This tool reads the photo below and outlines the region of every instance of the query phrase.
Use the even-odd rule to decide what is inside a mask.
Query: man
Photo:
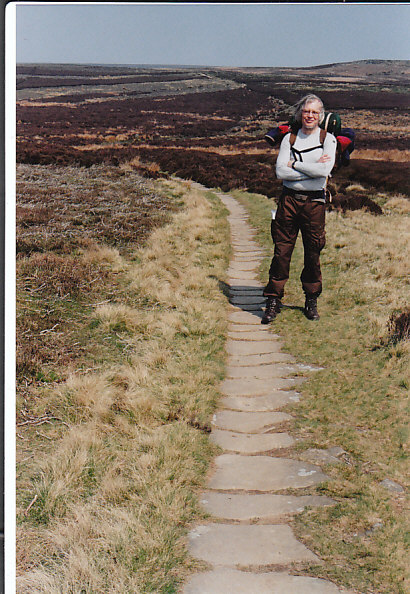
[[[288,133],[282,140],[276,165],[276,176],[283,181],[283,190],[279,200],[276,215],[271,225],[272,237],[275,244],[274,254],[269,271],[269,281],[263,293],[267,300],[262,323],[269,324],[280,311],[285,284],[289,277],[290,261],[299,230],[301,231],[304,249],[304,267],[300,277],[305,295],[304,315],[310,320],[318,320],[317,299],[322,290],[322,280],[319,257],[325,243],[325,189],[327,178],[334,166],[336,150],[336,139],[332,134],[323,132],[319,126],[324,118],[324,107],[322,102],[316,95],[306,95],[294,107],[294,119],[301,128],[295,133]]]

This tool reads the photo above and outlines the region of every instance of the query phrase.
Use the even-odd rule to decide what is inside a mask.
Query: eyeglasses
[[[310,110],[302,110],[302,114],[305,115],[311,115],[315,117],[318,117],[320,114],[321,113],[316,111]]]

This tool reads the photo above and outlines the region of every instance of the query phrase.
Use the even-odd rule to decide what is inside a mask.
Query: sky
[[[16,52],[17,62],[35,62],[109,64],[159,64],[213,66],[306,66],[367,59],[381,59],[402,60],[410,59],[410,4],[324,3],[313,4],[303,3],[238,3],[234,4],[214,3],[66,3],[17,2],[12,4],[17,13],[17,37]]]

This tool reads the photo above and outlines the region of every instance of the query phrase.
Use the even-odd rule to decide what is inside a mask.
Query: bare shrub
[[[389,319],[388,323],[389,339],[391,343],[395,344],[400,341],[409,340],[410,336],[410,308],[408,308],[402,312],[396,312],[392,313]]]

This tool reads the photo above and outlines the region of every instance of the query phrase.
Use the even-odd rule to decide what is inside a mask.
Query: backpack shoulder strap
[[[320,129],[320,144],[324,145],[323,144],[324,142],[327,134],[326,130],[322,129]],[[292,148],[296,140],[296,134],[292,132],[290,135],[289,143]]]

